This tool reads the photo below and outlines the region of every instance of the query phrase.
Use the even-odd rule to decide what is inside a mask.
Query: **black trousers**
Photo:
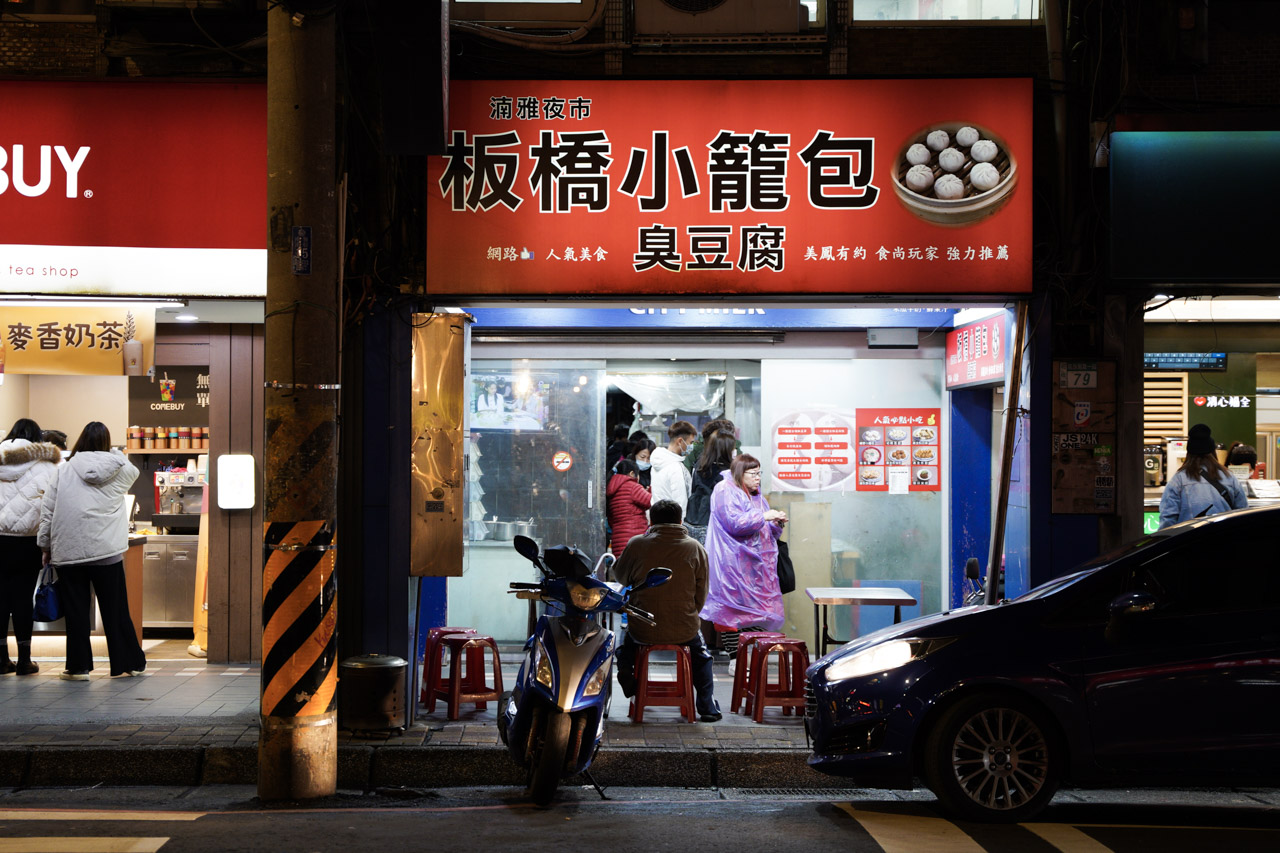
[[[73,673],[87,673],[93,669],[90,629],[91,586],[97,600],[107,644],[111,675],[143,670],[147,664],[129,613],[123,560],[108,565],[88,566],[67,565],[55,567],[59,579],[57,585],[66,620],[66,670]]]
[[[42,562],[42,555],[35,536],[7,536],[0,536],[0,650],[7,649],[8,625],[12,616],[15,638],[20,642],[30,642],[33,630],[33,597]]]

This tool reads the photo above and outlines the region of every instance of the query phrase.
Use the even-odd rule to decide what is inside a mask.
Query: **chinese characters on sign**
[[[1006,314],[1001,314],[959,327],[947,332],[945,350],[946,389],[950,390],[1003,384],[1005,375]]]
[[[1058,513],[1110,513],[1115,511],[1116,487],[1115,432],[1116,427],[1115,364],[1112,360],[1074,362],[1060,361],[1053,364],[1054,391],[1051,430],[1051,511]]]
[[[1030,155],[1030,88],[1026,80],[789,81],[455,81],[450,100],[458,109],[443,155],[429,160],[428,277],[437,293],[766,292],[904,291],[916,288],[923,264],[946,268],[943,291],[1027,291],[1030,266],[1029,191],[1020,192],[1001,213],[947,234],[921,222],[882,190],[892,181],[895,158],[904,141],[952,101],[980,104],[973,119],[996,128],[1020,154]]]
[[[940,491],[940,408],[834,410],[815,408],[788,413],[774,425],[772,442],[774,489],[782,491],[847,491],[898,492]]]
[[[123,343],[129,339],[141,341],[148,351],[154,337],[154,311],[149,307],[133,311],[128,307],[21,307],[5,307],[0,313],[0,334],[7,352],[5,370],[12,374],[50,374],[121,375],[123,371]]]
[[[858,491],[895,492],[940,491],[940,408],[909,408],[905,409],[857,409]]]

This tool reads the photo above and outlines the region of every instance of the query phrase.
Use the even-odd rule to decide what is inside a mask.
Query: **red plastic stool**
[[[761,640],[785,638],[785,633],[762,631],[760,632],[743,632],[738,635],[736,660],[730,708],[733,713],[738,713],[743,704],[752,693],[751,670],[751,654],[756,643]]]
[[[642,723],[645,706],[674,706],[679,708],[688,722],[694,722],[696,713],[691,672],[691,661],[688,649],[681,645],[658,644],[654,645],[638,645],[635,669],[636,693],[630,702],[629,713],[635,723]],[[649,654],[655,651],[676,651],[676,681],[649,680]]]
[[[449,634],[475,634],[477,629],[461,627],[435,627],[428,630],[423,661],[422,682],[419,701],[427,706],[427,712],[433,712],[435,707],[436,690],[444,682],[443,665],[444,661],[439,642],[440,637]]]
[[[477,709],[484,709],[488,701],[498,702],[503,690],[501,669],[497,644],[491,636],[473,633],[469,634],[446,634],[439,638],[439,647],[448,649],[450,657],[450,677],[448,683],[437,686],[435,697],[446,700],[449,720],[458,720],[461,705],[468,702],[474,702]],[[486,684],[484,672],[483,655],[486,648],[492,654],[493,685]]]
[[[763,639],[756,643],[752,658],[751,691],[748,695],[748,711],[755,722],[761,723],[765,705],[780,706],[784,715],[790,715],[792,708],[803,709],[805,705],[805,672],[810,664],[806,643],[798,638]],[[768,681],[768,663],[770,655],[778,655],[778,682]]]

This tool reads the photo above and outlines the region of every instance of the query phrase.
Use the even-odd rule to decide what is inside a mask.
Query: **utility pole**
[[[264,800],[308,799],[335,794],[337,778],[336,669],[336,507],[340,341],[340,291],[335,162],[335,16],[332,5],[325,13],[290,13],[282,3],[268,9],[268,176],[269,242],[265,325],[264,406],[265,426],[263,623],[258,795]]]

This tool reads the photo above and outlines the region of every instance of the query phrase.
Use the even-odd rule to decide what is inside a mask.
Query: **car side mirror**
[[[669,581],[673,573],[671,569],[663,567],[659,567],[650,570],[647,574],[643,582],[636,588],[637,590],[650,588],[662,585]]]
[[[1157,599],[1151,592],[1138,590],[1121,594],[1110,602],[1109,611],[1112,618],[1121,618],[1155,611],[1157,604]]]

